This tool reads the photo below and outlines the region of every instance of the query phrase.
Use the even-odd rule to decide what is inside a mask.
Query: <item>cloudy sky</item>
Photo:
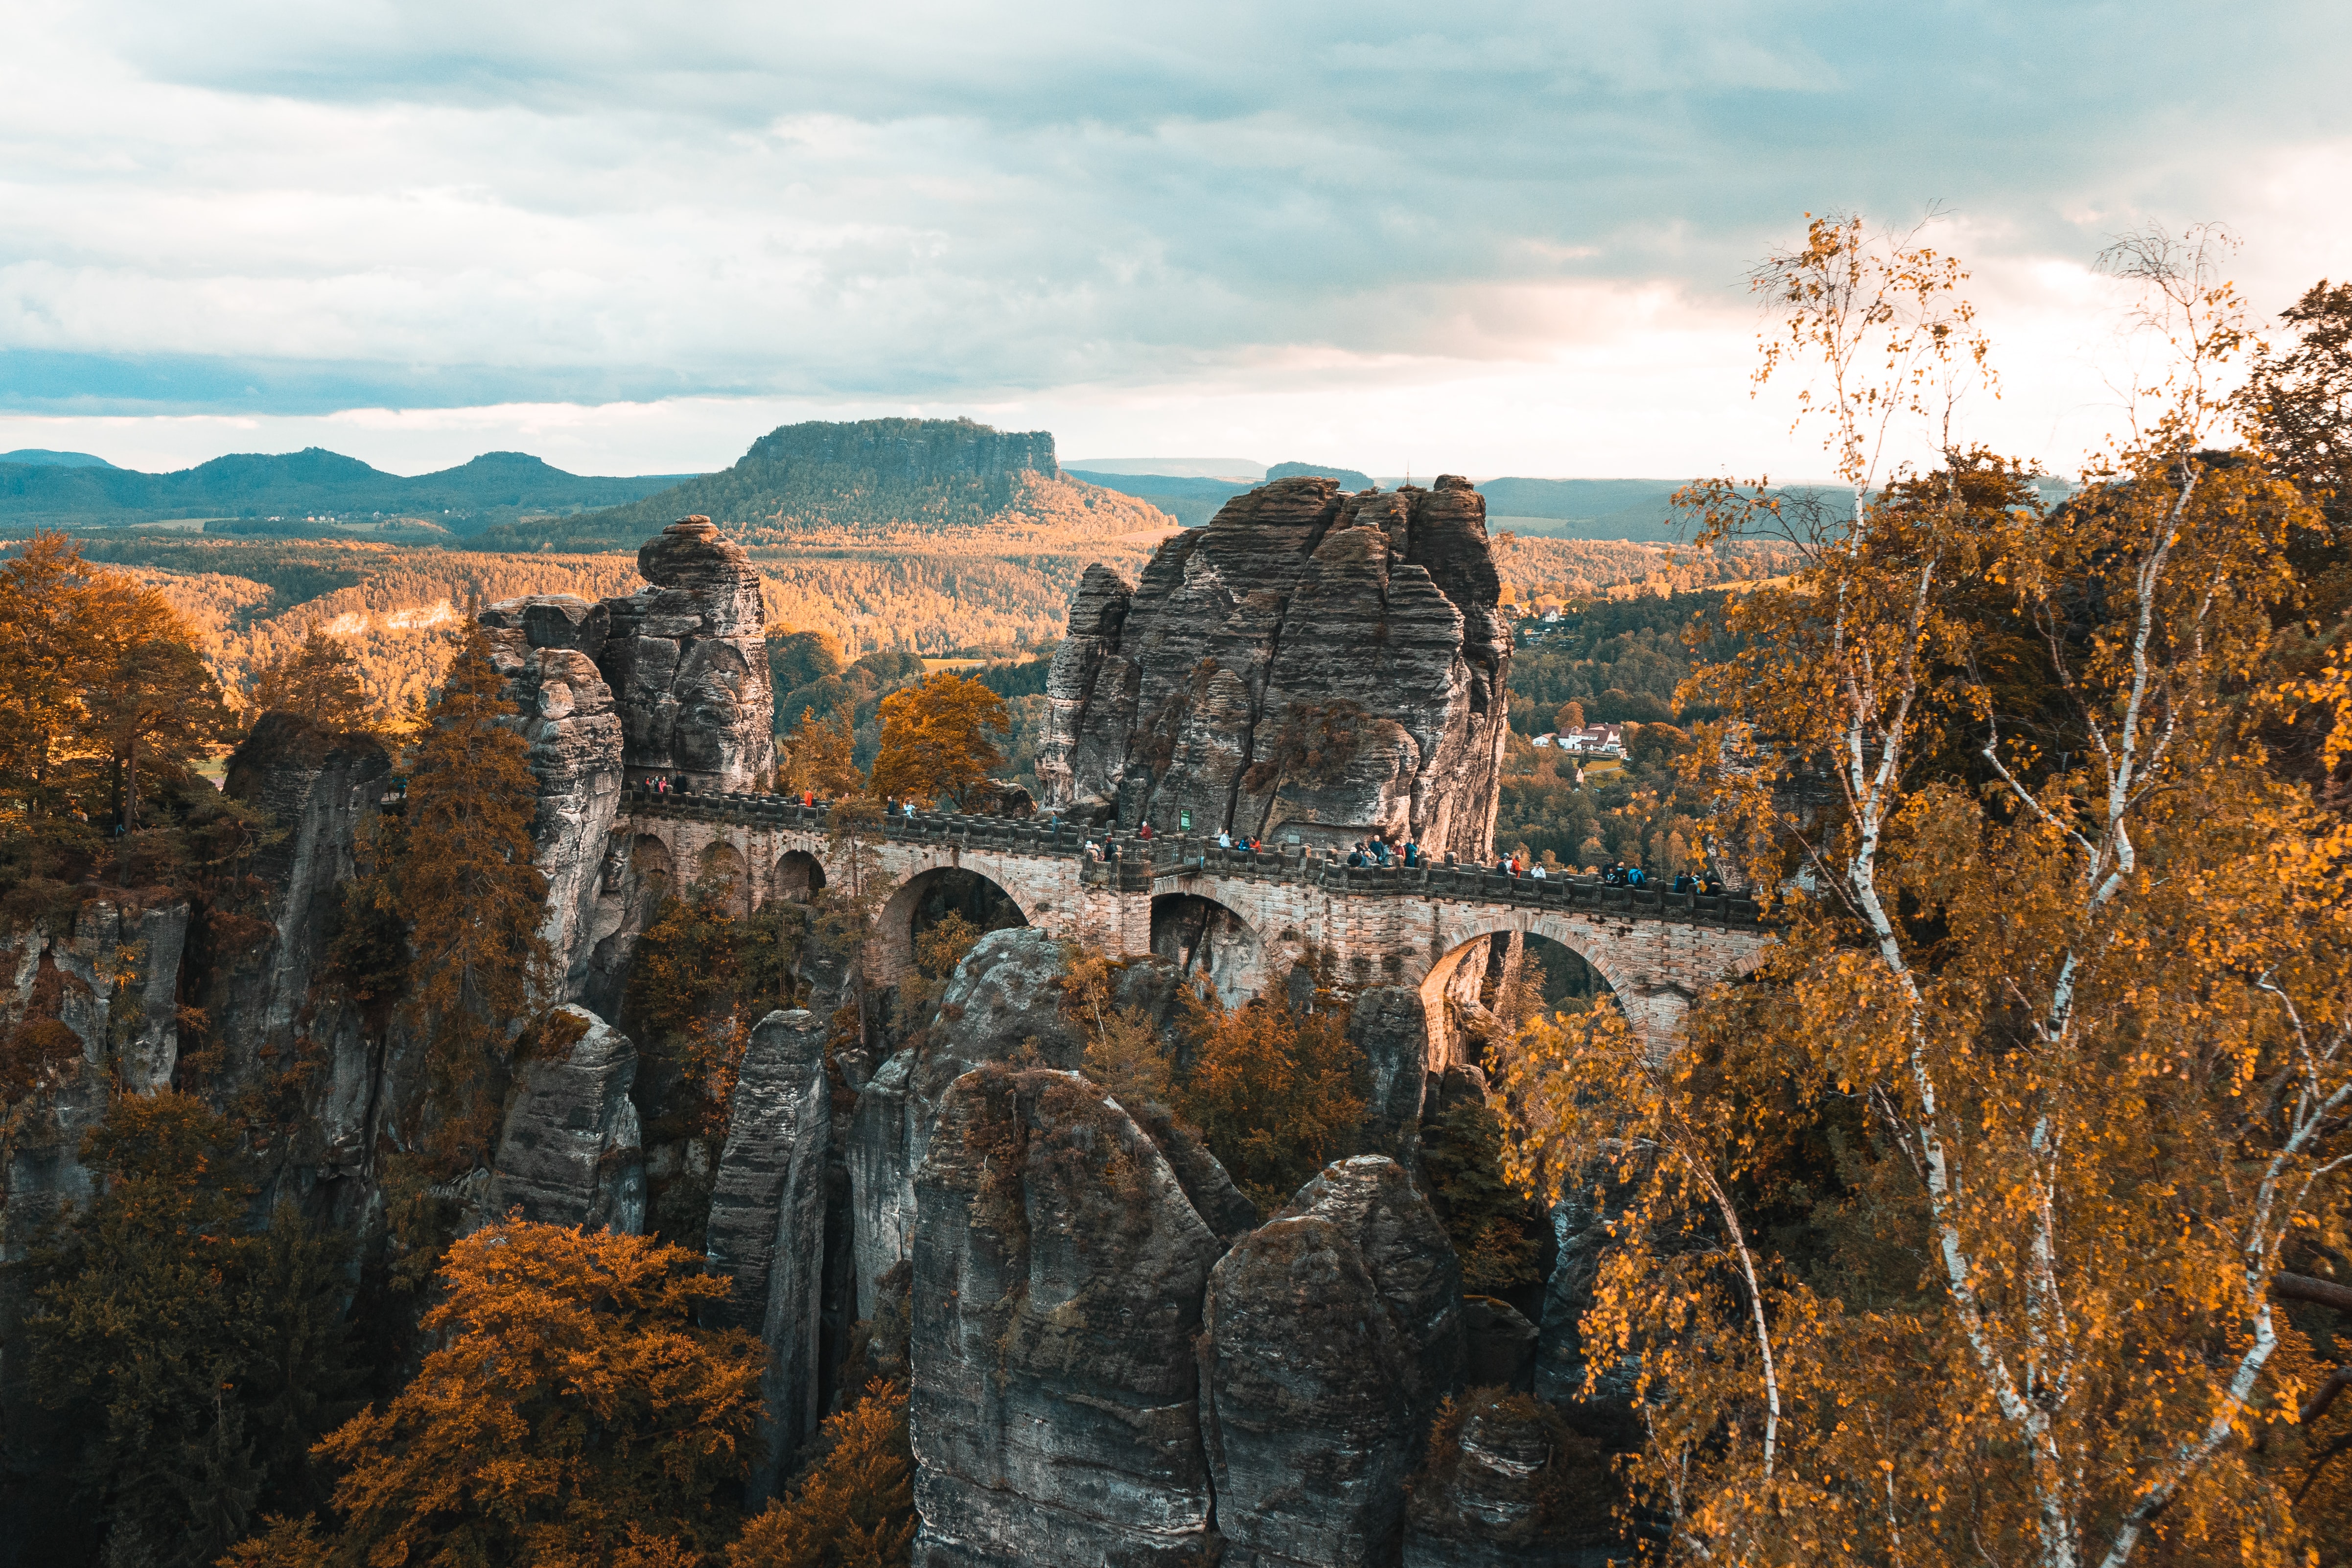
[[[667,472],[720,467],[786,419],[921,412],[1055,431],[1064,458],[1197,455],[1339,462],[1369,470],[1603,476],[1820,471],[1818,452],[1788,436],[1788,400],[1748,395],[1758,321],[1741,277],[1813,212],[1855,209],[1905,226],[1940,205],[1933,242],[1968,258],[2005,389],[1967,412],[1972,432],[2066,472],[2113,422],[2121,300],[2089,263],[2121,231],[2218,219],[2242,237],[2235,269],[2255,308],[2272,313],[2319,277],[2352,274],[2352,5],[2282,3],[1525,5],[776,5],[247,3],[82,5],[17,0],[0,57],[0,446],[80,448],[139,468],[319,443],[409,473],[498,448],[530,450],[577,472]]]

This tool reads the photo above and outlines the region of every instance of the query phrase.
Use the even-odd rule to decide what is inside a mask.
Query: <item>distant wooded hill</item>
[[[82,455],[39,453],[26,461],[0,460],[0,523],[87,528],[171,518],[226,519],[257,526],[214,531],[289,532],[309,529],[300,520],[323,514],[346,519],[383,515],[425,518],[456,534],[530,511],[570,512],[626,501],[674,485],[684,476],[587,477],[567,473],[525,453],[488,453],[457,468],[411,478],[386,473],[359,460],[315,447],[292,454],[226,456],[184,470],[158,474],[57,459]]]
[[[519,522],[485,531],[473,543],[478,549],[577,551],[630,548],[679,516],[704,514],[749,545],[799,543],[816,540],[866,542],[891,536],[983,534],[999,542],[1123,536],[1169,529],[1171,519],[1131,496],[1066,477],[1055,462],[1050,432],[1000,432],[974,421],[904,419],[788,425],[762,437],[731,468],[685,481],[638,500],[555,522]]]

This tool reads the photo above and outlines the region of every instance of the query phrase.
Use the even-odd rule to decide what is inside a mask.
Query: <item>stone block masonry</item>
[[[1441,1017],[1440,994],[1464,957],[1496,932],[1543,935],[1576,952],[1602,974],[1635,1028],[1662,1047],[1673,1039],[1690,1004],[1707,985],[1752,967],[1769,939],[1748,900],[1623,889],[1567,879],[1528,880],[1464,868],[1363,869],[1337,867],[1293,852],[1250,855],[1188,838],[1122,839],[1118,862],[1086,859],[1080,829],[997,818],[924,814],[892,818],[869,846],[892,892],[878,917],[877,977],[893,981],[911,963],[914,911],[937,875],[952,869],[982,876],[1010,897],[1028,924],[1123,955],[1168,949],[1171,909],[1204,906],[1230,916],[1226,952],[1240,961],[1213,975],[1231,1000],[1254,994],[1312,952],[1333,963],[1351,985],[1416,985]],[[775,898],[799,899],[833,879],[826,809],[765,795],[631,793],[624,796],[615,847],[633,867],[689,881],[723,867],[747,912]],[[1452,1047],[1437,1039],[1432,1053],[1440,1064]]]

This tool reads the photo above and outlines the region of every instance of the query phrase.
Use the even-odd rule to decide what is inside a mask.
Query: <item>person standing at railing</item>
[[[1139,838],[1144,841],[1150,841],[1153,837],[1151,826],[1147,818],[1140,825],[1138,835]]]

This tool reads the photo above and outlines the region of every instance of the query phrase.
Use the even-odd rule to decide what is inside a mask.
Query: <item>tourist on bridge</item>
[[[1402,856],[1403,864],[1407,868],[1416,868],[1422,864],[1421,856],[1417,841],[1408,838],[1402,848]]]
[[[1217,847],[1222,849],[1230,850],[1233,847],[1233,839],[1228,830],[1221,829],[1217,837]]]
[[[1140,825],[1138,835],[1139,839],[1148,841],[1151,839],[1153,836],[1152,829],[1147,818]]]

